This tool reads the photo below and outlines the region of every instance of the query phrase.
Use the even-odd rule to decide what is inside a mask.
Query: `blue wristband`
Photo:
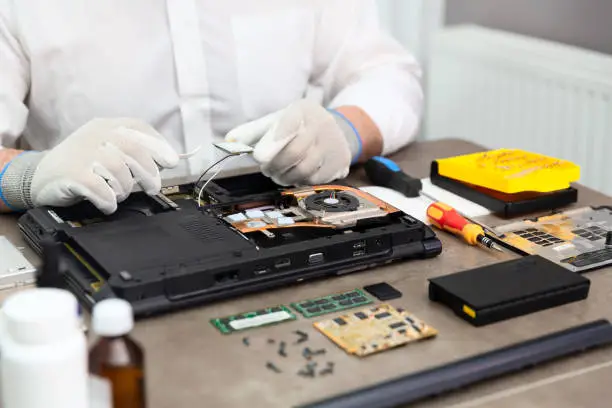
[[[11,161],[7,162],[0,173],[0,199],[9,210],[14,211],[16,210],[9,204],[4,195],[2,187],[2,180],[4,175],[9,167],[11,163]]]
[[[333,109],[328,109],[331,113],[341,118],[350,128],[353,132],[356,138],[357,144],[357,151],[355,155],[352,159],[351,165],[356,164],[362,154],[363,148],[363,142],[361,137],[355,126],[353,124],[345,115]]]
[[[23,212],[24,210],[19,209],[12,206],[9,202],[4,193],[3,188],[3,179],[6,173],[11,165],[16,159],[25,154],[31,151],[23,151],[17,155],[11,160],[7,163],[5,165],[0,172],[0,199],[5,206],[10,210],[14,212]]]

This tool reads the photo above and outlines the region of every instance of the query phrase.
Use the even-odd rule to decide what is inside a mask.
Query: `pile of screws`
[[[310,347],[303,347],[301,355],[307,362],[305,366],[297,372],[297,375],[307,378],[313,378],[317,376],[317,371],[318,363],[312,359],[315,357],[327,354],[325,349],[312,350]],[[326,366],[318,371],[318,376],[332,375],[334,372],[334,362],[327,362]],[[308,334],[302,331],[298,330],[293,332],[298,337],[293,344],[296,345],[306,342],[309,338]],[[279,341],[277,353],[280,357],[286,358],[288,357],[287,350],[287,343],[284,341]],[[276,365],[269,360],[266,364],[267,369],[275,373],[282,373],[282,370]],[[245,346],[250,347],[250,341],[248,337],[244,337],[242,341]],[[267,340],[267,344],[273,345],[278,343],[275,339],[271,338]]]
[[[316,374],[317,362],[311,361],[313,357],[326,354],[326,349],[312,350],[308,347],[305,347],[302,352],[302,356],[308,361],[309,361],[304,368],[300,370],[297,374],[303,377],[307,377],[314,378]],[[328,362],[326,367],[319,372],[319,376],[325,376],[323,375],[333,374],[334,362]]]

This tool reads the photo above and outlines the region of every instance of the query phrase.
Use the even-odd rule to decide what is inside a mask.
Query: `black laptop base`
[[[112,216],[104,216],[88,203],[62,209],[40,208],[28,211],[18,223],[27,242],[48,260],[38,278],[39,285],[65,288],[77,295],[87,309],[104,298],[117,297],[128,300],[133,306],[137,317],[153,315],[314,279],[354,272],[405,259],[434,257],[441,253],[441,244],[431,229],[419,221],[358,190],[342,185],[312,187],[300,190],[285,190],[277,186],[265,185],[260,194],[253,186],[262,185],[255,174],[252,179],[243,176],[235,188],[243,190],[246,200],[226,189],[233,183],[228,179],[221,185],[211,183],[204,195],[205,200],[198,206],[194,187],[187,185],[164,190],[167,194],[151,197],[139,192],[129,197]],[[264,218],[246,219],[254,214],[265,214]],[[282,212],[281,218],[274,218],[276,212]]]

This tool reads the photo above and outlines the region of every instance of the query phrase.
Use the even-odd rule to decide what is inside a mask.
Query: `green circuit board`
[[[305,317],[310,318],[357,307],[373,303],[373,300],[366,293],[359,289],[355,289],[350,291],[344,292],[307,300],[291,303],[292,308],[299,312]]]
[[[221,333],[226,334],[279,323],[297,319],[296,315],[287,307],[283,305],[276,306],[255,311],[242,313],[221,318],[210,319],[211,324],[218,329]]]

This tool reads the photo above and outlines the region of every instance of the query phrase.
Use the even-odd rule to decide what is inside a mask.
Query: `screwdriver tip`
[[[498,251],[503,253],[505,252],[500,246],[496,244],[492,244],[491,248]]]
[[[489,237],[485,235],[480,235],[477,239],[479,243],[483,246],[487,248],[493,249],[500,252],[504,253],[505,252],[502,248],[502,247],[497,244]]]

